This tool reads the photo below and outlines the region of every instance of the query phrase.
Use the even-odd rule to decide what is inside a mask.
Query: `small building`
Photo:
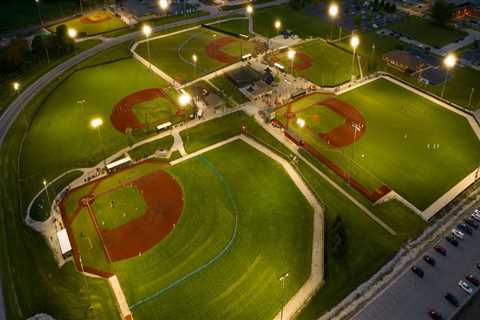
[[[57,238],[59,242],[60,247],[62,256],[65,258],[70,257],[72,253],[72,249],[71,244],[69,240],[68,234],[65,228],[57,232]]]
[[[262,78],[260,73],[248,66],[243,67],[230,71],[226,72],[225,75],[237,88],[244,88],[254,83]]]
[[[426,64],[421,58],[406,51],[400,50],[394,50],[387,53],[382,56],[382,60],[391,66],[402,71],[406,73],[414,73],[420,70],[426,66]]]
[[[453,1],[452,4],[454,5],[453,18],[457,20],[462,20],[468,17],[471,18],[480,18],[480,9],[477,7],[472,3],[468,1]]]

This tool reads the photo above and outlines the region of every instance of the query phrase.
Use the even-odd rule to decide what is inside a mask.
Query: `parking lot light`
[[[328,13],[331,19],[331,25],[330,36],[330,40],[334,39],[333,38],[333,29],[334,21],[338,15],[339,9],[337,4],[335,3],[331,3],[328,10]]]
[[[354,78],[354,66],[356,51],[356,49],[360,43],[360,40],[358,36],[353,34],[350,40],[350,44],[353,49],[352,61],[351,76],[352,81]]]
[[[443,99],[445,91],[448,78],[448,74],[450,69],[451,69],[456,65],[457,61],[457,57],[453,53],[449,53],[444,59],[443,61],[445,68],[445,77],[444,82],[441,93],[441,96]]]

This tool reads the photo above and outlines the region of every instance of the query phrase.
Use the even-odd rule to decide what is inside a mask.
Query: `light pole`
[[[165,17],[167,16],[167,11],[169,7],[169,5],[168,0],[159,0],[159,2],[158,4],[164,18]],[[163,21],[165,22],[163,25],[165,25],[167,21]],[[164,26],[163,30],[167,29]]]
[[[287,53],[287,56],[290,61],[290,68],[292,76],[294,76],[294,61],[296,53],[296,51],[292,49],[289,49]]]
[[[196,54],[193,54],[192,57],[193,64],[194,70],[194,78],[193,80],[197,79],[196,78],[196,73],[197,63],[198,59]]]
[[[44,190],[46,194],[47,198],[48,208],[49,212],[48,212],[50,216],[51,209],[51,205],[50,198],[48,191],[47,185],[47,181],[44,179],[42,182],[44,186]]]
[[[147,51],[149,62],[149,69],[151,69],[152,63],[151,59],[150,46],[149,41],[150,43],[150,38],[149,38],[152,32],[152,28],[148,24],[144,24],[146,25],[143,25],[142,30],[146,38],[147,46]]]
[[[444,82],[441,93],[441,97],[443,98],[445,93],[446,85],[448,78],[448,74],[449,70],[455,66],[457,61],[457,58],[452,52],[445,57],[443,62],[445,67],[445,77]]]
[[[282,24],[281,22],[278,18],[274,23],[274,27],[276,31],[276,36],[280,35],[279,34],[280,28],[281,30]],[[267,43],[269,43],[268,47],[270,48],[270,37],[268,40],[269,42]]]
[[[248,17],[249,21],[249,33],[253,33],[253,6],[251,5],[247,5],[246,8],[246,13]]]
[[[78,100],[76,103],[80,105],[81,105],[81,113],[84,114],[84,105],[86,101],[85,99],[81,99],[83,100]]]
[[[184,108],[184,118],[187,135],[187,144],[189,141],[188,125],[187,112],[187,107],[191,102],[192,98],[191,97],[188,93],[184,92],[179,97],[178,101],[180,105],[180,106]]]
[[[90,125],[92,128],[97,130],[98,135],[102,150],[102,154],[103,158],[104,166],[106,166],[105,151],[105,150],[101,133],[100,129],[103,124],[103,120],[99,117],[98,117],[96,118],[95,118],[90,121]]]
[[[356,123],[352,123],[352,127],[354,134],[354,140],[352,146],[352,154],[350,164],[350,171],[348,177],[348,183],[350,186],[351,178],[351,177],[353,173],[353,169],[354,151],[355,144],[356,142],[357,132],[361,131],[362,126],[360,124]]]
[[[77,31],[75,29],[69,28],[67,32],[69,37],[73,40],[74,54],[76,57],[77,53],[76,42],[75,38],[77,37]],[[77,68],[78,70],[78,63],[75,64]]]
[[[354,65],[356,52],[356,48],[357,48],[360,42],[360,40],[358,36],[354,35],[352,35],[350,42],[351,46],[353,49],[352,64],[351,75],[351,79],[353,82],[354,78]]]
[[[285,280],[289,277],[289,273],[288,272],[284,274],[279,278],[279,280],[282,284],[282,295],[283,299],[282,304],[281,315],[280,320],[283,320],[284,307],[285,303],[284,289],[285,287]]]
[[[333,29],[334,21],[338,15],[338,13],[339,9],[337,4],[333,3],[329,5],[328,14],[329,14],[331,21],[330,40],[331,42],[333,38]]]
[[[35,1],[37,8],[39,19],[41,23],[41,24],[42,29],[44,24],[43,20],[42,15],[41,17],[40,4],[40,0],[35,0]]]
[[[19,82],[13,82],[13,84],[12,85],[15,92],[17,98],[18,98],[20,86]]]

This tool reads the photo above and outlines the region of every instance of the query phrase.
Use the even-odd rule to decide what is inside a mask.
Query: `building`
[[[386,62],[389,65],[403,72],[408,73],[414,73],[418,71],[427,66],[424,60],[413,54],[406,51],[400,50],[394,50],[387,53],[382,56],[382,60]]]

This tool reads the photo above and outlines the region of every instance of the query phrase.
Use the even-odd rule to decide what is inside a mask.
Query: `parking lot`
[[[480,260],[480,228],[473,231],[473,235],[465,234],[464,239],[459,241],[459,246],[455,247],[443,239],[437,243],[447,249],[447,255],[443,256],[435,251],[432,245],[425,253],[434,258],[436,262],[435,266],[428,265],[421,256],[413,265],[420,267],[424,272],[424,277],[420,278],[409,269],[393,282],[368,305],[352,318],[356,320],[382,320],[386,319],[393,320],[402,320],[407,319],[411,320],[430,319],[427,312],[432,309],[440,313],[444,319],[450,319],[458,309],[447,301],[444,297],[447,292],[452,293],[458,300],[461,306],[471,297],[458,285],[459,280],[464,280],[472,287],[475,293],[478,289],[465,279],[467,275],[471,274],[480,279],[480,270],[476,265]]]

